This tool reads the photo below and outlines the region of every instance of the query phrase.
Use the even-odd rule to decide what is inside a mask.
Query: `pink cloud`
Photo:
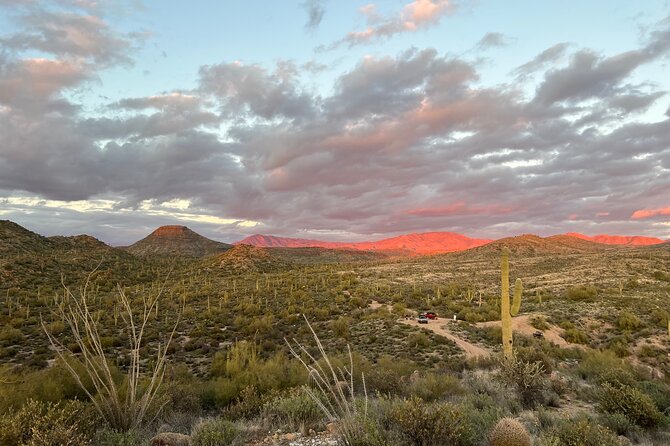
[[[406,32],[412,32],[435,25],[445,15],[453,11],[454,7],[450,0],[414,0],[404,6],[401,12],[395,17],[382,18],[377,12],[375,4],[367,4],[358,10],[367,17],[367,26],[365,30],[350,32],[342,39],[333,44],[330,48],[332,49],[344,44],[351,46],[368,42],[374,39],[387,37]]]
[[[454,215],[489,214],[506,214],[513,211],[513,207],[505,207],[497,205],[481,206],[468,206],[463,202],[459,202],[443,207],[432,207],[411,209],[405,212],[410,215],[425,217],[440,217]]]
[[[450,11],[453,7],[449,1],[444,0],[440,1],[424,0],[415,0],[415,1],[407,5],[403,9],[403,18],[406,23],[411,23],[414,29],[418,26],[431,23],[440,19],[442,15]]]
[[[643,209],[635,211],[631,216],[632,219],[644,219],[653,217],[658,216],[666,216],[670,215],[670,207],[664,207],[666,208],[650,209]]]

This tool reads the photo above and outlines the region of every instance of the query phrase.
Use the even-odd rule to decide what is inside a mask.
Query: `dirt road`
[[[533,316],[542,316],[539,314],[525,314],[523,315],[512,318],[512,324],[513,332],[531,336],[537,329],[531,325],[530,320]],[[554,326],[550,326],[550,328],[543,331],[545,339],[563,348],[570,347],[575,345],[568,342],[561,336],[563,332],[559,327]],[[481,327],[498,327],[501,325],[501,321],[492,321],[486,322],[477,323],[476,326]]]
[[[405,320],[403,319],[398,322],[431,331],[436,334],[452,341],[460,348],[464,351],[467,358],[482,357],[487,357],[492,353],[487,349],[473,344],[459,337],[451,332],[448,328],[449,321],[445,320],[432,320],[427,324],[419,324],[415,319]]]
[[[490,356],[491,352],[487,349],[473,344],[457,336],[448,329],[448,325],[451,321],[438,319],[437,321],[432,320],[427,324],[419,324],[415,318],[409,319],[404,319],[399,320],[400,323],[411,326],[424,329],[446,338],[452,341],[460,348],[464,351],[467,358],[482,357]],[[374,310],[385,305],[373,300],[369,307]],[[417,314],[416,311],[407,309],[406,314]],[[387,305],[388,310],[391,311],[392,307]]]

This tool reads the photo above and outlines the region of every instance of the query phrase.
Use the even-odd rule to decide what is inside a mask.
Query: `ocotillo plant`
[[[512,358],[512,353],[513,342],[512,335],[512,316],[516,315],[520,309],[522,290],[523,288],[521,278],[516,280],[515,285],[513,302],[510,309],[509,278],[509,249],[505,246],[502,251],[501,272],[501,310],[502,332],[503,353],[505,358]]]

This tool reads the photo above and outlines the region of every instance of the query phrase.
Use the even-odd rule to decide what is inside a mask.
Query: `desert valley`
[[[523,235],[493,241],[472,239],[453,233],[414,234],[376,242],[322,246],[321,242],[256,235],[231,245],[208,239],[183,226],[163,226],[129,247],[113,248],[90,236],[43,237],[7,220],[0,223],[2,322],[0,355],[3,369],[2,406],[6,412],[31,400],[53,403],[75,399],[53,415],[74,421],[85,412],[87,395],[73,380],[64,361],[47,341],[47,332],[64,352],[82,353],[82,347],[103,350],[118,381],[134,363],[129,322],[120,293],[133,303],[134,317],[141,317],[148,299],[156,298],[147,317],[137,365],[149,377],[160,345],[167,349],[162,389],[155,397],[163,409],[155,420],[121,434],[100,434],[97,441],[139,441],[163,431],[188,435],[198,419],[216,414],[225,418],[234,437],[252,441],[295,442],[302,438],[333,438],[338,422],[377,445],[413,437],[417,444],[484,444],[494,424],[503,417],[519,418],[538,444],[662,444],[667,440],[665,415],[670,404],[670,340],[667,302],[670,291],[670,243],[657,238],[566,235],[543,237]],[[292,357],[289,345],[301,345],[325,368],[314,334],[336,370],[353,368],[351,377],[337,375],[337,382],[350,382],[343,397],[360,418],[364,400],[369,419],[364,426],[348,426],[353,420],[332,419],[299,388],[310,383],[307,369]],[[501,255],[509,249],[509,277],[523,281],[519,313],[511,318],[514,348],[513,364],[504,363],[501,346]],[[77,302],[85,305],[95,326],[96,343],[73,336],[71,325]],[[4,416],[6,439],[24,414]],[[428,312],[438,315],[423,325],[417,315]],[[79,423],[74,429],[83,437],[92,427]]]

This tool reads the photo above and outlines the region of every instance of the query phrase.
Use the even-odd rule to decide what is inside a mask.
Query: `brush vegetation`
[[[241,248],[202,258],[139,257],[88,238],[45,238],[3,221],[0,238],[0,444],[145,445],[160,431],[190,436],[192,444],[244,444],[262,440],[269,431],[308,433],[330,430],[347,445],[489,445],[515,434],[538,445],[670,445],[670,339],[667,322],[670,312],[670,251],[667,247],[615,248],[594,250],[544,249],[541,241],[516,238],[510,245],[509,276],[523,280],[519,314],[511,317],[514,337],[513,353],[502,359],[501,303],[501,246],[493,244],[458,253],[401,259],[348,251]],[[431,330],[444,325],[454,337],[490,352],[486,357],[472,357],[450,339]],[[441,317],[424,329],[401,322],[420,311],[434,311]]]

